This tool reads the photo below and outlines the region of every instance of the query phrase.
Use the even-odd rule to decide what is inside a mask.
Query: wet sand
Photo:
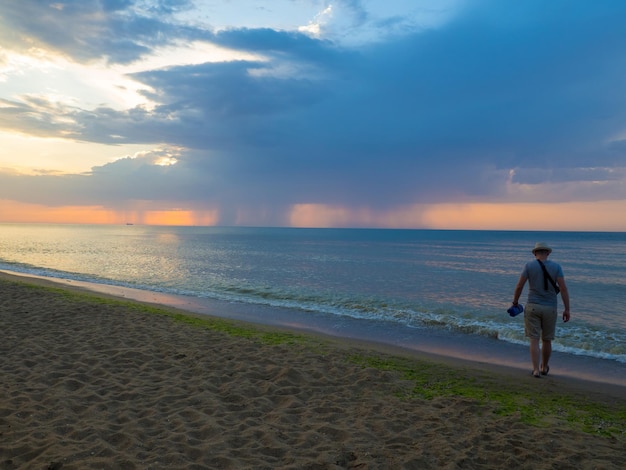
[[[260,469],[543,468],[616,469],[626,468],[626,388],[552,375],[537,380],[518,368],[408,351],[378,344],[310,334],[275,344],[261,340],[261,336],[240,336],[212,329],[202,328],[141,308],[143,304],[112,301],[105,294],[75,295],[77,288],[43,289],[33,284],[53,285],[44,281],[0,274],[0,375],[0,469]],[[415,391],[431,384],[417,383],[401,373],[355,362],[353,357],[407,361],[416,372],[433,371],[433,382],[460,377],[477,390],[485,389],[484,397],[443,393],[440,386],[431,397]],[[558,408],[559,399],[570,409],[580,403],[580,414],[593,405],[603,406],[620,420],[605,423],[611,432],[602,434],[602,422],[587,433],[569,424]],[[552,399],[558,405],[535,426],[522,419],[526,405]],[[502,413],[502,402],[518,393],[529,398],[514,411]],[[234,322],[238,329],[281,334],[282,329]],[[493,391],[498,389],[505,398],[495,402]],[[166,312],[196,316],[165,307]]]

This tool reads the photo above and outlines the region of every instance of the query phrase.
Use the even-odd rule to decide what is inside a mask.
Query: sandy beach
[[[444,468],[622,469],[626,467],[626,389],[550,376],[537,380],[518,370],[416,354],[406,355],[371,345],[309,335],[290,335],[281,330],[221,320],[212,321],[164,307],[159,315],[154,307],[70,288],[1,274],[0,279],[0,375],[0,469],[405,469]],[[532,416],[535,404],[550,403]]]

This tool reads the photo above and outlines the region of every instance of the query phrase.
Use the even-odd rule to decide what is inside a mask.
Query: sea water
[[[562,265],[571,297],[572,321],[566,324],[559,322],[554,351],[626,363],[626,233],[330,229],[62,225],[0,224],[0,270],[174,295],[199,301],[204,299],[251,307],[259,322],[264,323],[263,316],[280,310],[287,321],[292,314],[301,323],[315,324],[320,318],[335,320],[355,319],[375,330],[382,324],[389,331],[431,331],[435,339],[438,333],[449,332],[468,339],[480,337],[511,344],[525,344],[522,315],[512,318],[506,313],[524,263],[533,259],[531,250],[537,240],[549,243],[554,250],[550,258]],[[525,303],[526,289],[520,301]]]

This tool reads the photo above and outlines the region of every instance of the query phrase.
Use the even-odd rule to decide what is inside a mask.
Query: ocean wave
[[[392,322],[410,328],[438,328],[464,334],[484,337],[516,344],[526,344],[523,329],[523,321],[513,321],[503,312],[487,312],[477,308],[468,310],[466,306],[412,302],[408,303],[374,296],[356,296],[340,295],[334,292],[304,292],[300,290],[279,289],[271,286],[257,286],[220,283],[199,289],[192,286],[157,284],[149,285],[51,269],[34,267],[25,263],[0,263],[0,269],[21,274],[109,285],[188,297],[203,298],[300,310],[314,314],[319,313],[350,317],[363,320]],[[626,335],[618,330],[603,330],[587,325],[559,329],[559,336],[553,343],[553,349],[557,351],[626,363]]]

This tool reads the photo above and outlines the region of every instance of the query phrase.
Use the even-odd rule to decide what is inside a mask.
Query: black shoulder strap
[[[557,295],[560,291],[559,287],[558,287],[553,279],[548,272],[545,266],[541,260],[537,259],[537,260],[541,267],[544,274],[544,289],[548,291],[548,280],[551,283]]]

